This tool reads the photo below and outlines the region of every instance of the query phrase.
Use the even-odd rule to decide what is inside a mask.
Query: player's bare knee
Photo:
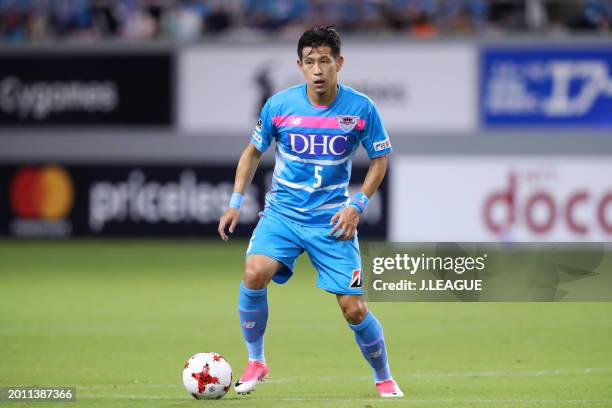
[[[263,263],[251,258],[247,258],[245,265],[245,269],[243,279],[245,286],[250,289],[261,289],[265,287],[268,283],[270,279],[270,273],[266,269],[266,265]]]
[[[251,262],[247,262],[244,268],[244,275],[242,279],[246,287],[250,289],[261,289],[265,287],[267,283],[266,275],[262,268],[256,263]]]
[[[341,303],[342,312],[346,321],[352,324],[357,324],[363,321],[367,314],[368,310],[366,303],[359,299],[360,300],[353,300]]]
[[[267,283],[267,277],[263,270],[256,266],[246,264],[243,279],[245,286],[250,289],[261,289],[265,287]]]

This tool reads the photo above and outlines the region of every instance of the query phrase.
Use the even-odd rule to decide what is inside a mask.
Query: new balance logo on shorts
[[[362,286],[362,277],[361,270],[357,269],[352,272],[351,284],[350,282],[349,288],[361,288]]]

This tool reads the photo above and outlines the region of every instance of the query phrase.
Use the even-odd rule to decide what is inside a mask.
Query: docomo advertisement
[[[395,241],[520,242],[612,242],[612,170],[612,162],[608,158],[562,157],[542,157],[524,158],[516,156],[502,156],[493,158],[434,156],[428,158],[403,157],[394,159],[391,185],[390,240]]]
[[[349,42],[342,47],[345,62],[339,76],[341,82],[369,96],[378,107],[387,130],[392,133],[419,132],[423,133],[451,131],[455,133],[465,133],[475,130],[477,121],[476,50],[473,46],[440,44],[414,45],[353,43]],[[259,46],[253,47],[200,46],[182,49],[179,62],[179,125],[184,132],[196,134],[217,133],[241,135],[250,134],[265,101],[278,91],[303,82],[303,77],[297,66],[296,46]]]

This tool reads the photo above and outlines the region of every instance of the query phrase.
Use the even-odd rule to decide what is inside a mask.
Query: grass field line
[[[467,377],[511,377],[515,376],[532,377],[540,377],[560,375],[603,373],[612,372],[612,367],[608,368],[585,368],[563,369],[556,369],[524,371],[496,371],[441,373],[417,373],[394,376],[397,378],[432,378]],[[357,376],[351,377],[342,376],[338,377],[322,377],[303,379],[294,379],[290,378],[282,379],[267,379],[266,383],[277,384],[299,382],[327,382],[340,380],[347,381],[367,380],[373,378],[370,376]],[[173,388],[181,386],[178,382],[173,384],[128,384],[106,385],[76,385],[77,388],[89,390],[101,389],[138,388]]]
[[[460,377],[506,377],[519,376],[532,377],[562,375],[582,374],[601,373],[612,372],[612,367],[605,367],[601,368],[582,368],[560,369],[532,370],[517,371],[513,370],[470,372],[440,373],[441,372],[431,373],[415,373],[404,376],[401,375],[397,378],[437,378]]]
[[[544,404],[572,404],[605,403],[612,402],[612,399],[530,399],[490,398],[413,398],[409,396],[402,398],[396,398],[383,399],[375,397],[370,398],[312,397],[266,397],[260,398],[240,397],[233,396],[222,400],[225,402],[239,403],[253,403],[262,401],[279,402],[279,401],[288,402],[365,402],[388,403],[479,403],[485,404],[490,403]],[[77,394],[77,398],[105,399],[132,400],[172,400],[177,401],[181,397],[140,395],[122,395],[100,394],[93,395],[87,394]]]

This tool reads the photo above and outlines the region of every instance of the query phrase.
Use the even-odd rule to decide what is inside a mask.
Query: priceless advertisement
[[[608,175],[612,174],[612,163],[608,158],[562,157],[532,157],[504,156],[487,158],[473,157],[435,156],[427,158],[414,158],[404,156],[393,161],[391,187],[390,237],[392,241],[417,242],[612,242],[612,180]]]
[[[342,49],[346,62],[339,74],[340,82],[364,93],[371,98],[379,110],[387,130],[398,133],[413,131],[424,132],[451,131],[462,134],[476,129],[476,51],[472,46],[455,44],[431,44],[427,46],[388,44],[376,46],[367,43],[347,44]],[[255,124],[262,106],[269,97],[286,88],[303,82],[303,77],[296,64],[297,58],[295,46],[260,46],[241,49],[211,46],[185,48],[179,58],[179,125],[182,131],[204,134],[215,133],[247,134]],[[231,108],[219,101],[219,95],[231,95]]]
[[[482,124],[486,127],[509,127],[513,126],[528,127],[559,127],[564,126],[581,127],[608,128],[612,126],[612,47],[582,46],[583,47],[543,48],[530,47],[514,48],[484,48],[481,52],[481,82],[480,103]]]
[[[73,236],[146,237],[217,236],[218,219],[226,209],[232,192],[235,166],[144,165],[80,165],[38,164],[17,166],[0,166],[1,179],[9,182],[2,184],[0,211],[0,234],[24,238],[60,238]],[[238,227],[234,236],[249,237],[259,218],[258,214],[263,209],[265,194],[270,186],[272,168],[261,166],[245,195]],[[360,220],[359,237],[385,239],[387,220],[387,189],[384,183]],[[354,166],[350,191],[357,190],[367,171],[366,167]]]
[[[42,53],[34,55],[6,53],[0,56],[0,126],[46,126],[50,125],[73,126],[93,125],[98,126],[169,126],[173,124],[174,93],[173,66],[173,56],[167,52],[140,54],[114,53],[98,53],[92,54],[80,52],[75,54],[53,53]]]

